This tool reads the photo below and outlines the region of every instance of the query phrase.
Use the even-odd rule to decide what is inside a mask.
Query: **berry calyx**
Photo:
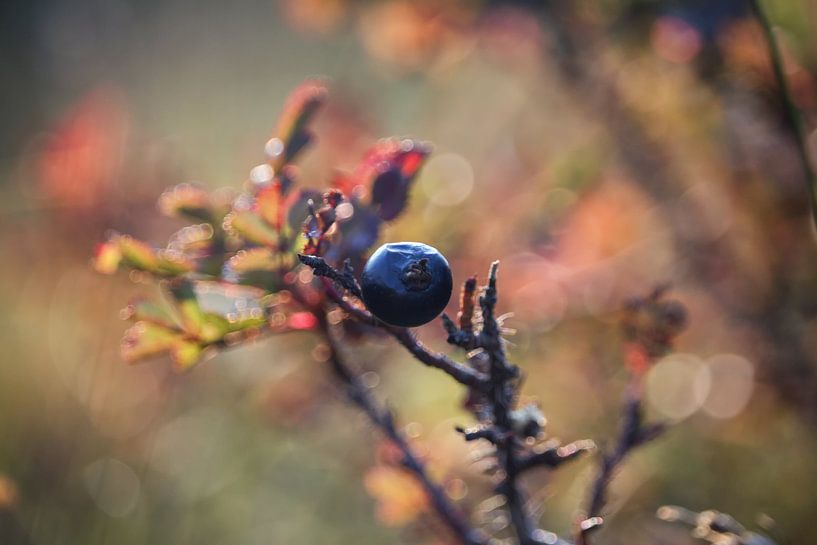
[[[433,278],[428,269],[428,258],[422,258],[415,262],[411,262],[408,266],[403,276],[402,281],[410,291],[421,291],[427,289],[430,285]]]

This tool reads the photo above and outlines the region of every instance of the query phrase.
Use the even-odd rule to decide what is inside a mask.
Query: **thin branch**
[[[474,317],[475,279],[469,279],[464,287],[458,325],[444,314],[443,321],[450,343],[468,349],[480,348],[486,355],[486,367],[463,365],[443,354],[430,351],[408,329],[391,326],[379,320],[367,310],[348,301],[336,288],[332,280],[354,295],[349,277],[353,278],[352,271],[348,268],[341,274],[317,256],[301,261],[314,269],[317,275],[325,277],[324,288],[329,298],[351,316],[363,323],[386,330],[421,362],[444,371],[462,384],[469,386],[472,394],[483,400],[491,408],[480,417],[482,425],[474,429],[458,429],[468,441],[486,439],[495,446],[497,465],[502,479],[495,489],[504,496],[514,531],[520,545],[541,545],[548,534],[537,527],[527,508],[527,499],[519,483],[522,472],[535,467],[555,467],[566,461],[577,457],[592,447],[592,442],[579,442],[563,447],[553,446],[541,452],[533,451],[520,442],[521,437],[535,436],[540,433],[543,417],[524,410],[515,410],[516,396],[519,386],[519,369],[507,360],[504,341],[495,311],[498,299],[497,286],[497,273],[499,262],[492,263],[488,277],[488,284],[479,298],[482,325],[477,334],[473,329]],[[373,412],[370,401],[354,388],[350,395],[389,436],[394,427],[390,416]],[[332,346],[332,359],[338,375],[348,381],[349,374],[342,362],[336,346]],[[407,466],[422,478],[422,467],[412,468],[410,460]],[[463,529],[456,520],[447,524]],[[444,517],[446,504],[438,506]]]
[[[761,5],[760,0],[752,0],[751,4],[757,19],[763,31],[778,90],[779,96],[784,106],[785,118],[789,129],[797,145],[797,149],[807,187],[812,214],[812,220],[817,222],[817,179],[810,159],[801,116],[793,101],[786,77],[780,48],[771,23]]]
[[[496,284],[499,261],[495,261],[491,265],[489,272],[488,285],[479,299],[482,312],[483,325],[478,337],[478,344],[488,353],[490,364],[490,387],[488,395],[492,410],[492,421],[497,450],[497,461],[504,474],[497,491],[505,496],[512,523],[520,545],[529,545],[541,543],[536,537],[537,528],[526,508],[526,499],[518,482],[522,469],[518,455],[516,437],[511,416],[516,394],[515,380],[518,376],[518,368],[507,360],[499,326],[496,320],[495,309],[498,299]]]
[[[431,478],[422,462],[413,451],[404,437],[397,428],[391,411],[379,405],[367,388],[345,362],[331,333],[325,315],[321,315],[319,320],[330,347],[330,363],[337,378],[345,385],[347,394],[352,402],[362,409],[372,422],[402,454],[402,465],[417,477],[426,492],[435,511],[459,542],[465,545],[485,545],[486,541],[482,534],[470,525],[461,511],[449,501],[442,487]]]
[[[628,389],[622,415],[622,420],[618,436],[613,450],[602,453],[600,466],[597,475],[592,484],[587,507],[584,513],[585,519],[578,530],[576,538],[576,545],[587,545],[589,541],[589,533],[601,526],[603,519],[601,515],[607,500],[608,488],[617,470],[631,451],[649,441],[653,440],[663,432],[665,428],[662,424],[644,424],[640,387],[634,382]]]
[[[346,290],[356,297],[362,298],[362,291],[354,275],[349,260],[345,260],[343,271],[338,271],[327,263],[323,258],[310,255],[298,254],[298,258],[301,263],[310,267],[315,275],[328,278],[340,285]]]
[[[568,461],[573,460],[595,449],[595,443],[588,440],[583,440],[559,446],[551,446],[540,452],[535,452],[519,458],[518,464],[519,472],[538,467],[544,467],[555,468]]]
[[[460,383],[467,386],[482,389],[486,386],[486,377],[470,367],[455,361],[444,354],[432,351],[423,345],[409,329],[390,326],[383,327],[419,361],[424,364],[444,371]]]
[[[360,289],[348,264],[345,267],[343,272],[338,271],[325,262],[321,257],[299,255],[301,262],[313,269],[314,273],[327,279],[324,283],[325,290],[330,299],[339,305],[347,313],[363,323],[383,329],[389,333],[419,361],[428,366],[442,370],[461,384],[478,389],[483,388],[487,382],[487,378],[471,367],[455,361],[444,354],[432,351],[423,345],[409,329],[389,325],[378,319],[367,310],[353,305],[343,298],[329,280],[332,280],[360,299]]]
[[[443,322],[443,326],[447,333],[447,343],[457,346],[466,350],[471,350],[477,347],[477,339],[472,330],[467,330],[457,326],[451,318],[446,313],[441,316]]]
[[[527,499],[519,480],[524,472],[535,467],[554,468],[569,460],[574,459],[595,446],[591,441],[580,441],[563,446],[553,442],[538,446],[539,450],[527,446],[522,440],[540,436],[544,425],[544,418],[539,408],[533,405],[517,406],[516,399],[520,386],[519,369],[507,359],[502,331],[495,311],[498,300],[497,281],[498,261],[490,266],[487,285],[479,298],[481,317],[478,332],[474,327],[475,278],[470,278],[464,283],[458,318],[459,325],[445,315],[443,320],[448,336],[448,342],[468,350],[478,349],[482,357],[481,364],[489,374],[488,387],[472,399],[474,411],[480,421],[480,426],[467,429],[461,427],[457,428],[467,441],[486,440],[495,447],[496,466],[502,479],[495,490],[503,496],[519,545],[540,545],[544,543],[565,543],[553,534],[540,529],[527,507]],[[463,316],[468,316],[471,322],[464,323]]]
[[[471,276],[464,282],[460,299],[460,310],[457,317],[460,330],[466,333],[473,333],[473,325],[474,307],[477,282],[476,276]]]

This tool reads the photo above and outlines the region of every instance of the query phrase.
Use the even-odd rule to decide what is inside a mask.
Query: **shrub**
[[[291,331],[307,331],[329,347],[327,366],[352,403],[364,412],[390,444],[391,454],[365,478],[366,487],[378,500],[383,521],[404,524],[420,511],[435,512],[450,539],[470,545],[492,543],[488,530],[476,526],[429,469],[388,408],[379,402],[346,356],[347,332],[389,335],[421,363],[440,370],[462,386],[473,422],[457,428],[465,441],[487,444],[497,509],[506,510],[516,541],[522,545],[566,542],[538,526],[525,485],[525,477],[536,468],[551,470],[596,449],[589,439],[562,444],[546,437],[544,414],[537,404],[519,401],[523,376],[508,356],[503,319],[499,314],[499,262],[491,263],[483,287],[475,276],[467,279],[461,289],[457,317],[441,316],[448,342],[465,353],[462,362],[424,346],[411,330],[392,324],[419,325],[435,315],[419,316],[428,307],[444,308],[451,290],[450,270],[436,250],[421,247],[424,258],[407,264],[412,275],[432,273],[444,275],[431,300],[416,301],[412,292],[364,297],[369,290],[388,284],[389,269],[371,261],[378,273],[359,284],[359,275],[384,223],[399,218],[407,202],[412,183],[431,149],[426,144],[408,139],[385,139],[374,145],[351,174],[337,177],[326,193],[299,187],[295,160],[311,141],[310,120],[327,95],[322,81],[306,81],[290,96],[273,137],[265,145],[268,162],[253,169],[247,186],[242,193],[209,192],[191,184],[168,189],[159,199],[161,212],[196,222],[176,232],[162,249],[117,233],[98,248],[94,267],[108,275],[123,267],[159,278],[171,304],[142,298],[129,302],[125,315],[134,323],[122,340],[122,356],[128,363],[167,354],[178,371],[188,371],[213,352],[264,336]],[[600,452],[597,473],[577,521],[574,542],[586,544],[603,520],[608,485],[630,452],[665,432],[665,424],[644,421],[642,406],[642,378],[652,362],[666,354],[686,323],[686,311],[661,288],[626,303],[621,321],[630,380],[625,396],[620,429],[610,449]],[[714,543],[761,543],[762,536],[748,532],[725,515],[712,512],[697,514],[678,508],[662,508],[661,518],[691,523],[695,534]]]

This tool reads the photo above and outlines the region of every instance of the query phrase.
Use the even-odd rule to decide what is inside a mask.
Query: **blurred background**
[[[306,184],[325,188],[335,168],[352,169],[370,143],[386,135],[412,136],[432,142],[435,150],[417,182],[407,213],[387,228],[384,240],[418,240],[435,245],[449,257],[458,281],[502,259],[500,308],[516,331],[511,354],[527,375],[524,394],[541,402],[552,437],[606,441],[613,436],[626,378],[615,312],[625,299],[667,282],[690,309],[691,324],[672,355],[659,362],[646,377],[649,415],[677,423],[668,435],[635,454],[614,481],[604,544],[691,543],[685,531],[654,519],[655,508],[665,503],[722,510],[788,544],[817,541],[817,255],[804,178],[759,26],[745,0],[483,2],[453,1],[254,0],[238,3],[207,0],[28,0],[0,6],[0,282],[2,363],[0,367],[0,544],[109,544],[442,543],[406,484],[370,469],[383,454],[378,438],[327,378],[324,351],[308,333],[280,337],[223,353],[179,377],[162,361],[127,367],[119,359],[120,311],[130,296],[157,290],[138,278],[97,276],[88,263],[110,227],[162,245],[179,223],[159,216],[154,204],[164,187],[182,182],[239,187],[258,163],[287,93],[309,75],[331,77],[332,97],[317,119],[318,142],[301,161]],[[419,365],[385,338],[358,348],[367,381],[392,404],[454,499],[500,538],[505,524],[486,509],[490,486],[452,426],[469,422],[460,390],[442,374]],[[817,113],[817,4],[808,0],[764,0],[777,29],[794,101],[808,123]],[[568,536],[596,467],[590,457],[529,482],[545,528]],[[434,323],[419,330],[427,344],[446,350],[440,326]]]

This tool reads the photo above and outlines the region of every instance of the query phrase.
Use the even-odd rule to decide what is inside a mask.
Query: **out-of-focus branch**
[[[520,472],[529,469],[537,467],[542,467],[555,468],[568,461],[572,460],[589,452],[596,448],[595,443],[589,440],[582,440],[565,445],[555,446],[557,445],[550,446],[541,451],[528,454],[520,457],[517,465]]]
[[[682,523],[692,528],[691,535],[697,539],[705,541],[713,545],[727,544],[732,545],[776,545],[775,541],[765,535],[750,531],[728,514],[712,510],[697,512],[678,506],[663,506],[657,510],[656,516],[661,520],[668,522]]]
[[[603,119],[613,138],[619,158],[637,185],[659,206],[663,208],[665,217],[694,224],[702,211],[690,206],[684,209],[684,217],[679,220],[671,203],[676,203],[686,189],[672,156],[660,140],[650,136],[643,123],[627,106],[611,74],[600,65],[605,39],[596,24],[586,21],[569,0],[551,0],[536,3],[535,11],[544,26],[554,37],[554,49],[548,52],[555,56],[563,81],[572,96],[581,97],[580,105],[594,118]],[[734,295],[721,289],[723,278],[729,274],[740,276],[738,259],[728,236],[712,240],[702,240],[681,229],[672,229],[675,251],[689,266],[690,271],[714,300],[737,319],[754,328],[758,333],[767,335],[774,352],[759,361],[761,373],[779,392],[782,399],[800,411],[812,426],[817,426],[817,372],[804,345],[804,340],[797,327],[793,327],[789,304],[791,300],[791,283],[786,279],[787,271],[785,262],[775,274],[780,277],[767,295],[763,304],[750,311]],[[808,158],[800,150],[805,169]],[[809,187],[810,200],[816,197]]]
[[[636,448],[657,437],[664,431],[665,427],[660,424],[645,424],[643,420],[640,384],[633,382],[628,389],[622,413],[622,419],[619,432],[613,449],[602,453],[599,470],[592,483],[587,506],[583,514],[585,520],[580,523],[575,540],[576,545],[587,545],[589,541],[589,534],[603,523],[602,512],[606,503],[608,488],[618,468],[628,455]]]
[[[336,378],[345,386],[346,392],[351,401],[361,409],[375,425],[402,454],[402,466],[415,475],[428,495],[429,500],[435,511],[455,538],[464,545],[483,545],[487,542],[481,533],[470,525],[461,511],[449,501],[442,487],[431,478],[422,461],[418,458],[405,438],[396,427],[392,411],[380,406],[356,373],[345,362],[338,346],[331,334],[325,313],[318,316],[321,327],[330,347],[330,356],[329,360]]]
[[[751,4],[756,17],[763,31],[780,98],[784,108],[785,118],[789,129],[797,145],[797,149],[807,187],[812,215],[812,222],[817,221],[817,178],[808,153],[801,116],[793,101],[785,74],[781,52],[771,23],[764,10],[759,0],[752,0]]]

